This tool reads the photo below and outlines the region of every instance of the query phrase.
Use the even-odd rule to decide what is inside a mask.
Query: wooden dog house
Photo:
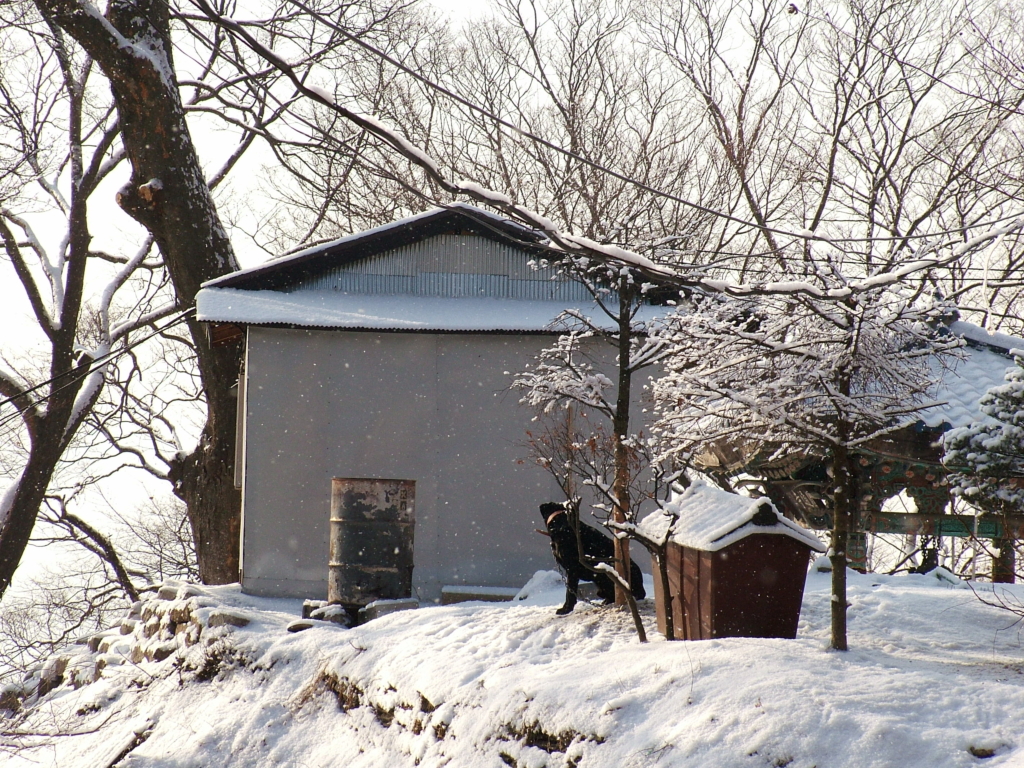
[[[663,544],[671,609],[673,639],[695,640],[737,636],[792,638],[796,636],[810,552],[825,552],[825,548],[814,534],[780,515],[769,499],[751,499],[697,482],[641,523],[641,531],[649,538]],[[669,635],[661,579],[655,578],[659,631]]]

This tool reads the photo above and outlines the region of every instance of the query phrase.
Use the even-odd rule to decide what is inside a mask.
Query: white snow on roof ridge
[[[594,303],[584,304],[552,300],[529,300],[487,297],[450,298],[396,294],[353,294],[334,291],[306,291],[290,292],[209,287],[197,293],[197,319],[201,321],[261,325],[286,325],[321,328],[436,331],[520,331],[551,332],[559,315],[566,310],[574,309],[591,318],[593,323],[612,329],[611,321]],[[665,313],[667,307],[645,306],[639,312],[638,321],[651,320]]]
[[[1024,350],[1024,338],[1017,337],[999,332],[991,332],[975,324],[965,321],[957,320],[949,324],[950,332],[967,340],[1003,349],[1009,353],[1014,349]]]
[[[458,202],[447,206],[433,208],[424,212],[390,222],[380,226],[347,235],[337,239],[316,245],[288,255],[272,259],[266,262],[218,277],[203,283],[202,288],[215,287],[228,280],[259,273],[264,270],[307,257],[311,255],[411,224],[421,220],[428,219],[446,211],[453,210],[467,212],[473,216],[480,215],[502,225],[518,228],[525,232],[534,231],[519,223],[481,208]]]
[[[717,488],[702,481],[696,481],[681,494],[674,494],[663,508],[645,518],[640,524],[641,531],[656,541],[663,541],[667,535],[672,542],[681,546],[704,551],[715,552],[753,534],[773,534],[790,536],[818,552],[824,552],[825,548],[815,534],[782,516],[769,499],[746,497]],[[763,526],[754,524],[751,519],[763,505],[769,505],[779,519],[775,525]]]

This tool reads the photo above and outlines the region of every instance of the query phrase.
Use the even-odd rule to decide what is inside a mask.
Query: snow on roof
[[[202,284],[204,288],[236,283],[240,279],[268,272],[274,272],[365,240],[372,240],[396,230],[407,229],[431,219],[447,217],[454,213],[478,222],[484,222],[494,229],[510,238],[514,235],[528,242],[535,242],[543,239],[542,233],[491,212],[462,203],[455,203],[449,206],[436,208],[377,227],[355,233],[278,258],[210,280]]]
[[[978,326],[962,321],[957,321],[950,324],[950,330],[968,342],[964,352],[964,358],[956,362],[950,369],[937,371],[937,376],[942,377],[933,400],[940,404],[921,411],[920,418],[928,427],[939,427],[945,424],[955,428],[986,420],[979,407],[980,398],[990,389],[1003,384],[1006,371],[1015,365],[1010,355],[1013,349],[1024,350],[1024,340],[1003,334],[991,334]]]
[[[767,498],[750,498],[726,491],[697,480],[681,494],[674,494],[664,508],[646,517],[640,524],[640,530],[655,541],[664,541],[667,534],[672,542],[684,547],[712,552],[718,551],[752,534],[779,534],[789,536],[805,544],[815,551],[824,552],[825,548],[816,535],[782,516]],[[777,517],[776,524],[759,525],[752,520],[763,506],[769,507]]]
[[[197,319],[202,321],[260,325],[287,325],[305,327],[348,329],[427,331],[551,331],[556,318],[566,309],[577,309],[597,324],[613,329],[610,319],[593,304],[573,305],[565,302],[471,297],[463,298],[349,294],[335,291],[256,291],[227,288],[204,288],[197,295]],[[666,307],[644,306],[638,314],[638,320],[651,320],[665,312]]]
[[[949,327],[951,332],[969,341],[984,345],[1004,351],[1008,354],[1012,354],[1012,349],[1020,350],[1024,355],[1024,338],[1017,337],[996,332],[992,333],[977,325],[963,321],[953,321]]]

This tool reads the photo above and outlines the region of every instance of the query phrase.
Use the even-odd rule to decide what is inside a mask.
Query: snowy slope
[[[110,664],[95,684],[55,689],[25,722],[9,720],[6,727],[39,733],[72,732],[81,735],[27,738],[41,746],[10,757],[9,766],[103,767],[124,753],[117,766],[188,767],[197,766],[465,766],[501,768],[671,766],[881,767],[1024,766],[1024,648],[1011,615],[983,605],[971,592],[928,576],[851,575],[850,653],[828,653],[828,576],[810,575],[799,636],[796,641],[747,639],[637,644],[628,616],[610,608],[582,605],[568,618],[553,615],[563,596],[557,574],[542,572],[520,593],[527,598],[506,604],[465,604],[392,614],[351,631],[327,625],[291,635],[284,630],[300,608],[295,601],[247,598],[231,588],[204,588],[192,612],[208,623],[218,604],[251,621],[246,627],[205,629],[200,641],[160,662]],[[114,640],[107,653],[140,638],[137,634]],[[1007,595],[1024,597],[1024,589],[1011,586]],[[653,626],[652,606],[646,601],[646,619]]]

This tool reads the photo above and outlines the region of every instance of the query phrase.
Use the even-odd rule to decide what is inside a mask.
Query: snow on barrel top
[[[711,552],[716,552],[753,534],[779,534],[789,536],[822,553],[826,549],[814,534],[782,516],[768,498],[750,498],[716,488],[698,480],[683,492],[674,494],[663,508],[646,517],[640,524],[641,532],[658,542],[670,541],[684,547]]]

